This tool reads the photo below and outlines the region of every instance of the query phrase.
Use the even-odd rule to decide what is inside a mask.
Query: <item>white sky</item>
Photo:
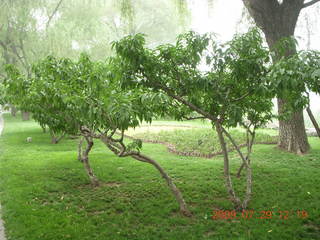
[[[224,41],[231,39],[236,30],[236,25],[241,17],[243,5],[241,0],[224,1],[222,0],[215,0],[213,8],[209,14],[207,3],[207,0],[189,0],[189,5],[192,10],[192,22],[191,26],[194,31],[201,33],[212,32],[218,34],[218,38]]]

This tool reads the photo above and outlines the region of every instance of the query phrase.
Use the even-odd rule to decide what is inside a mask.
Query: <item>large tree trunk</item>
[[[274,63],[284,56],[289,56],[296,53],[295,47],[291,45],[287,45],[286,51],[281,51],[274,46],[282,39],[294,36],[294,32],[297,20],[300,12],[303,7],[304,0],[283,0],[282,5],[276,0],[243,0],[246,7],[258,26],[261,28],[265,35],[270,50],[275,52]],[[300,154],[308,152],[309,148],[310,148],[307,137],[303,117],[303,109],[299,109],[284,120],[279,120],[279,147],[288,151]],[[278,110],[279,114],[283,113],[284,109],[289,103],[286,99],[278,99]]]
[[[279,147],[288,151],[300,154],[306,153],[310,149],[305,128],[304,119],[302,110],[291,114],[290,119],[284,120],[279,120]],[[283,112],[285,107],[285,100],[278,99],[278,111],[280,115]]]

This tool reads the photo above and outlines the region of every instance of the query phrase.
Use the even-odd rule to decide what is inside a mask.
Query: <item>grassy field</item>
[[[5,221],[6,233],[9,240],[55,240],[59,239],[92,240],[132,240],[166,239],[171,240],[192,239],[196,240],[207,239],[279,239],[283,240],[320,239],[320,177],[320,141],[316,138],[309,138],[313,149],[308,155],[298,156],[280,151],[273,145],[255,145],[252,157],[254,173],[254,181],[253,198],[249,208],[254,212],[251,219],[244,219],[239,212],[239,219],[227,220],[213,220],[211,217],[216,209],[231,210],[232,206],[228,201],[223,178],[223,164],[221,156],[210,159],[183,157],[168,153],[165,146],[157,144],[144,144],[143,152],[159,161],[173,178],[182,191],[193,214],[191,218],[182,217],[177,211],[177,206],[164,181],[153,167],[129,158],[117,158],[97,141],[90,155],[93,169],[103,183],[101,187],[94,188],[90,186],[82,165],[77,160],[77,140],[65,139],[57,145],[51,145],[49,135],[42,133],[41,128],[33,121],[23,122],[6,115],[4,132],[0,140],[0,199],[3,209],[2,214]],[[232,171],[234,174],[241,161],[233,154],[231,159]],[[243,179],[234,178],[235,188],[243,192]],[[260,219],[265,211],[272,211],[273,215],[271,219]],[[289,211],[288,219],[280,219],[280,211]],[[26,143],[26,137],[32,137],[32,143]],[[309,216],[303,216],[299,210],[307,212]]]

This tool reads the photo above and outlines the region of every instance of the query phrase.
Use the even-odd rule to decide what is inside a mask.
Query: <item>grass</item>
[[[51,240],[62,239],[129,240],[166,239],[172,240],[227,239],[279,239],[283,240],[306,239],[320,239],[320,210],[319,173],[320,141],[316,138],[309,138],[313,149],[308,155],[298,156],[278,150],[274,145],[255,145],[253,156],[254,181],[253,198],[249,208],[255,211],[252,219],[224,220],[212,220],[210,216],[215,208],[227,210],[232,208],[227,196],[222,176],[223,170],[223,162],[220,156],[210,159],[183,157],[168,153],[165,146],[156,144],[144,144],[143,152],[158,160],[174,179],[183,194],[194,216],[190,218],[181,217],[177,210],[177,205],[157,171],[147,164],[138,162],[129,158],[121,159],[116,157],[97,141],[90,156],[94,171],[104,184],[98,188],[91,188],[82,166],[77,160],[76,140],[66,139],[56,145],[51,145],[49,135],[42,133],[40,127],[32,121],[24,122],[6,115],[4,133],[0,140],[1,151],[0,160],[0,200],[2,204],[2,211],[8,240]],[[272,210],[275,214],[271,219],[258,219],[260,211]],[[235,155],[231,155],[232,172],[234,173],[241,162]],[[279,218],[278,210],[287,210],[293,212],[286,221]],[[234,185],[240,192],[243,188],[243,179],[234,179]],[[305,210],[310,215],[306,218],[298,218],[295,210]],[[26,143],[26,137],[32,137],[32,143]]]
[[[172,131],[166,131],[154,132],[150,131],[144,132],[139,132],[135,134],[131,134],[136,138],[147,140],[155,140],[159,142],[166,142],[170,143],[174,145],[176,150],[179,151],[189,153],[209,154],[211,153],[220,152],[221,150],[218,137],[215,131],[211,129],[205,128],[193,128],[189,129],[176,129]],[[268,143],[277,142],[277,136],[270,135],[267,133],[259,131],[256,135],[255,142],[259,142]],[[238,144],[246,144],[246,136],[245,132],[238,129],[231,129],[230,133],[234,139],[236,139]],[[231,142],[226,137],[227,145],[232,147]]]

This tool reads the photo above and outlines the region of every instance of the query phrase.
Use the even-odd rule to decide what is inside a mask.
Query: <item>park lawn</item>
[[[168,152],[165,146],[157,144],[144,144],[143,152],[157,160],[171,175],[182,192],[193,214],[191,218],[182,217],[177,211],[178,207],[164,181],[153,167],[129,158],[117,158],[97,140],[90,156],[93,169],[103,183],[101,187],[95,188],[91,187],[81,164],[77,159],[77,140],[65,139],[57,145],[50,144],[49,134],[44,134],[39,126],[32,121],[22,122],[5,114],[5,127],[3,135],[0,139],[0,201],[8,240],[42,240],[73,239],[77,240],[158,239],[179,240],[198,239],[289,239],[319,239],[320,233],[320,169],[320,141],[316,138],[309,138],[313,149],[308,155],[298,156],[278,150],[274,145],[255,145],[252,157],[254,174],[253,198],[249,206],[254,212],[252,219],[220,220],[211,219],[214,209],[231,210],[232,206],[227,198],[223,177],[223,162],[221,156],[210,159],[177,156]],[[233,174],[241,161],[233,154],[231,160]],[[260,219],[262,211],[273,211],[273,219]],[[234,178],[235,188],[243,192],[243,177],[239,180]],[[278,211],[290,211],[288,220],[280,219]],[[308,212],[308,217],[302,219],[297,213],[298,209]],[[32,143],[26,143],[26,137],[32,137]]]

